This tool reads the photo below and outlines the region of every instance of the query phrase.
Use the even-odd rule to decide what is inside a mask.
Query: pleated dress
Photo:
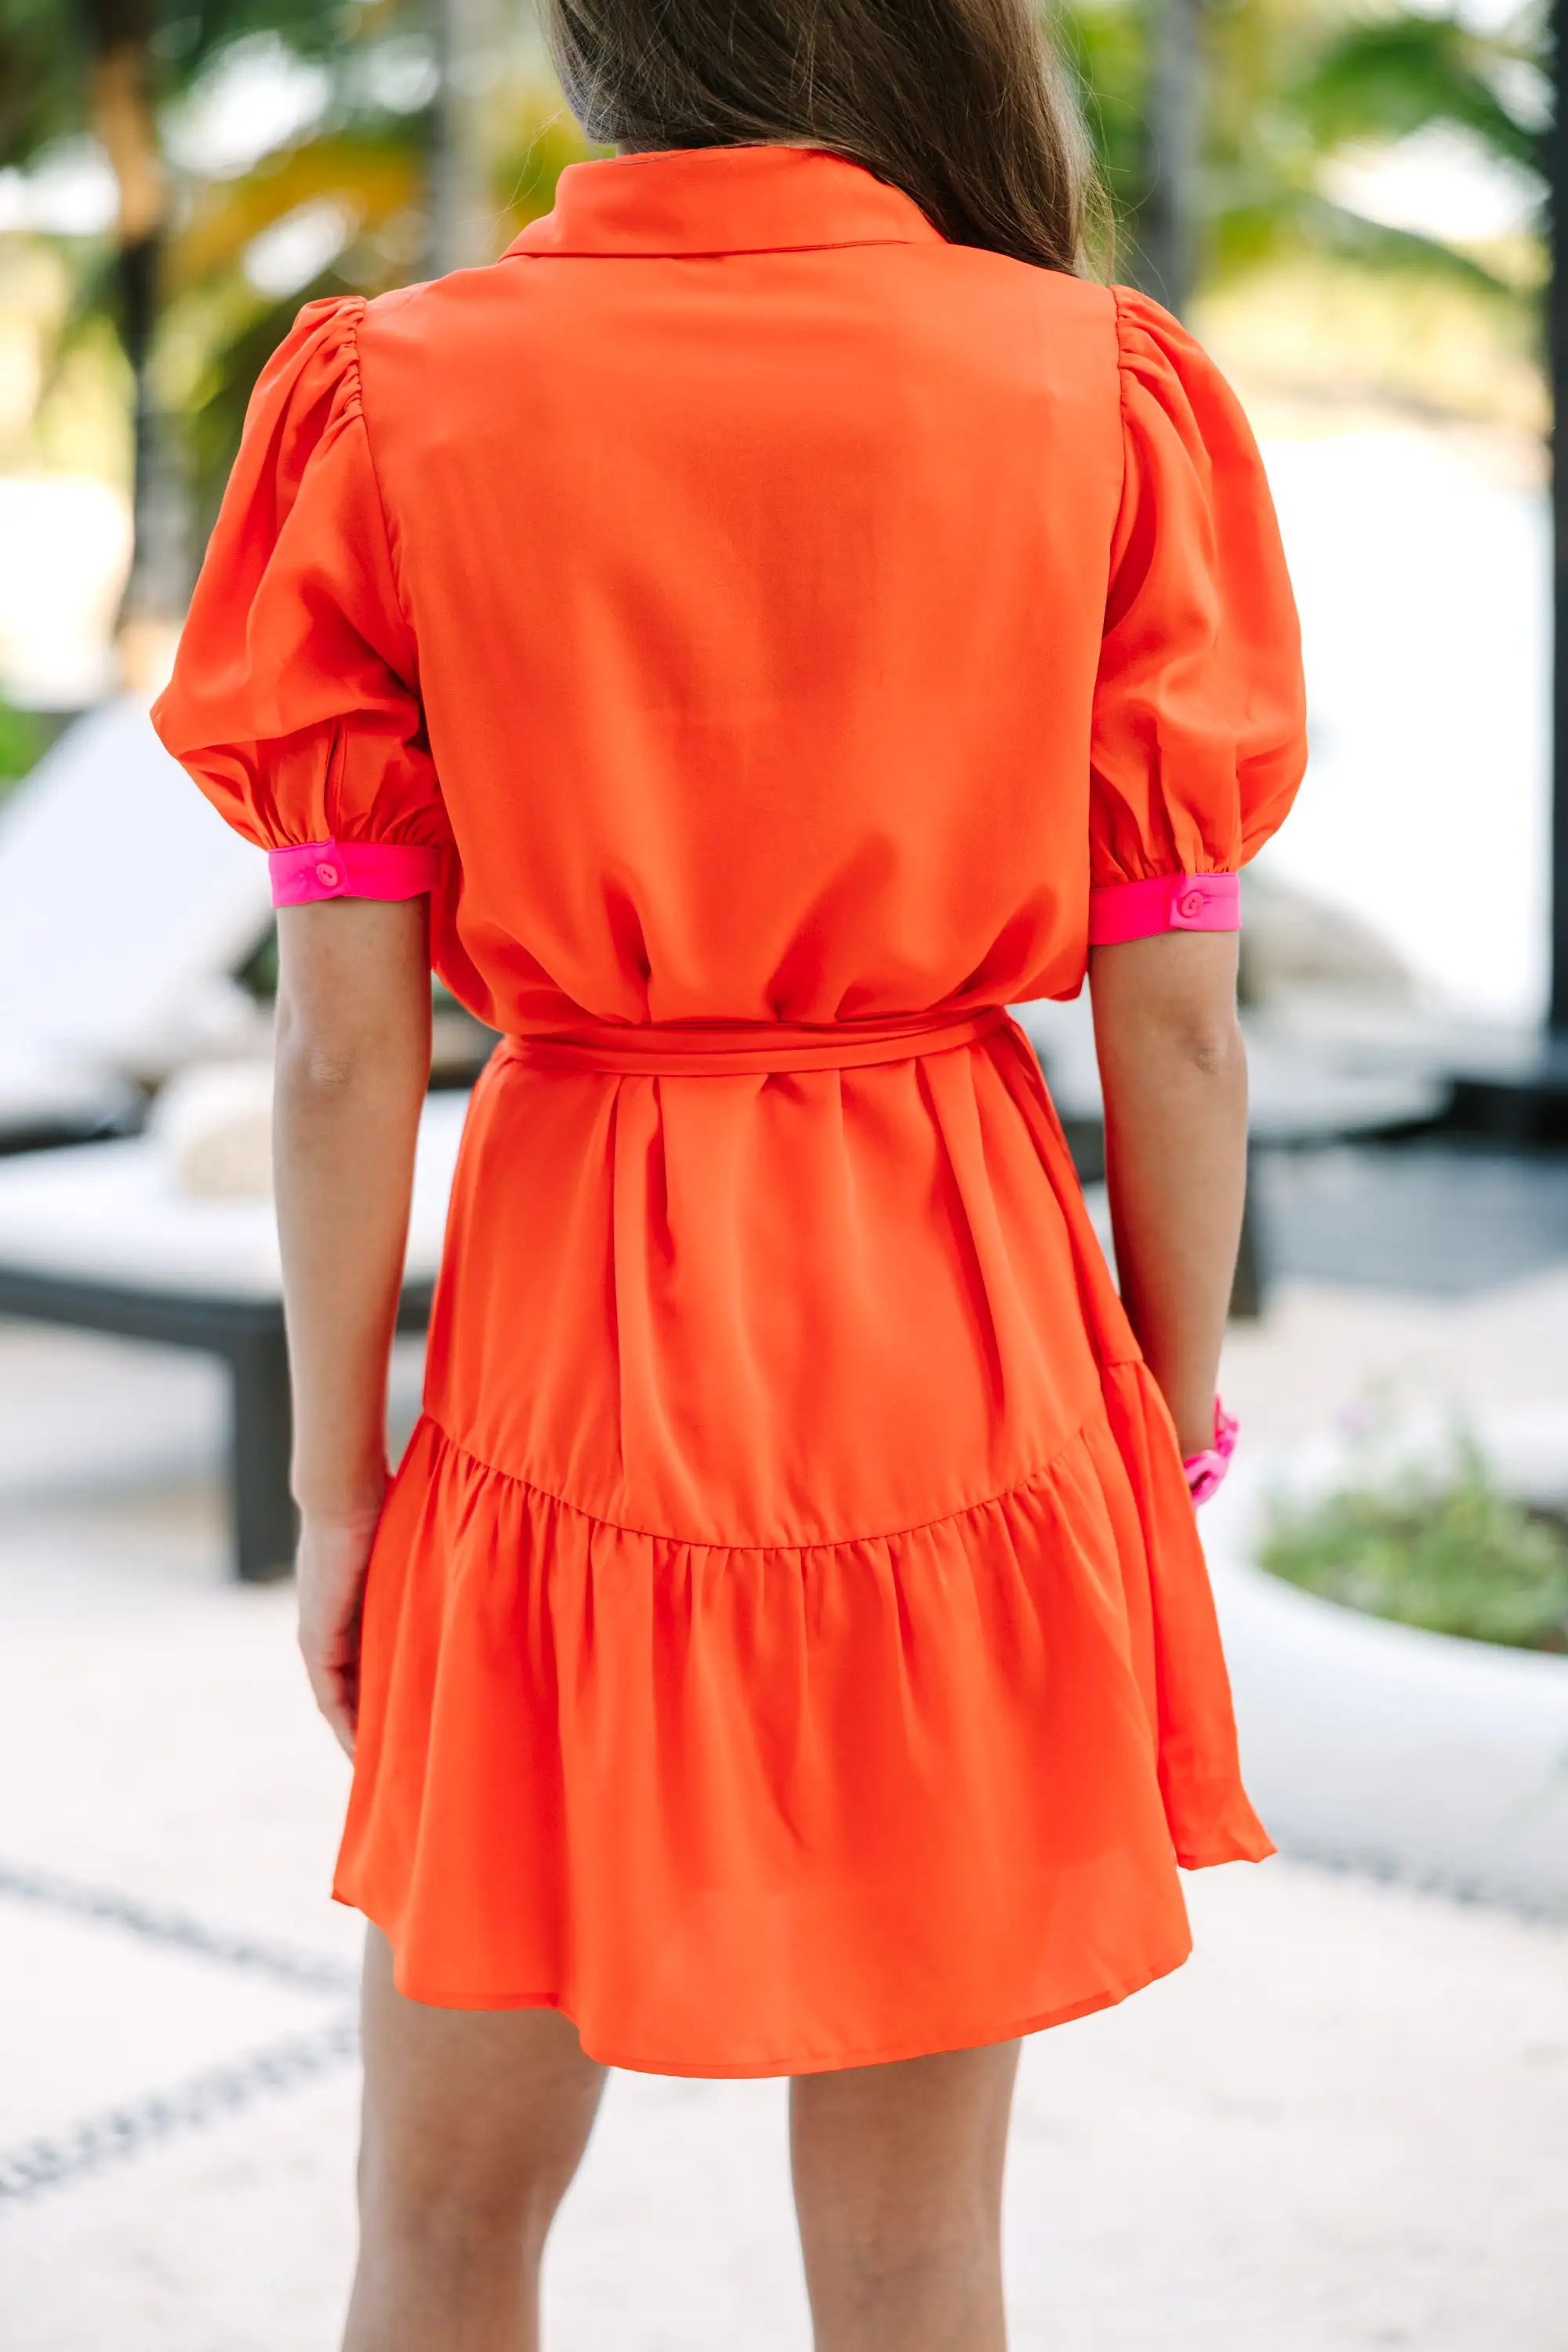
[[[226,818],[270,851],[279,900],[429,891],[435,971],[502,1039],[474,1091],[457,1173],[419,1422],[392,1486],[367,1574],[358,1751],[335,1891],[386,1931],[406,1995],[456,2008],[558,2007],[605,2062],[693,2075],[797,2074],[993,2042],[1110,2004],[1180,1964],[1190,1946],[1177,1870],[1270,1851],[1239,1780],[1227,1677],[1173,1427],[1117,1299],[1035,1062],[1005,1006],[1080,988],[1089,940],[1235,923],[1235,872],[1285,814],[1304,762],[1298,628],[1261,466],[1237,404],[1201,350],[1150,300],[947,242],[904,194],[825,152],[741,147],[584,163],[500,262],[376,299],[312,303],[261,377],[157,727]]]

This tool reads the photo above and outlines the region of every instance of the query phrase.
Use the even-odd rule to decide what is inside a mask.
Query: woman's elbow
[[[1244,1039],[1234,1006],[1194,1010],[1173,1021],[1167,1029],[1167,1046],[1173,1059],[1205,1078],[1219,1081],[1231,1080],[1245,1073],[1246,1061]]]
[[[368,1084],[405,1083],[429,1068],[431,1000],[424,907],[397,902],[342,900],[283,910],[279,917],[279,981],[277,1006],[276,1050],[279,1088],[323,1104],[340,1100]]]
[[[1219,1083],[1245,1070],[1245,1055],[1236,1006],[1237,950],[1235,934],[1175,932],[1091,950],[1089,968],[1100,1064],[1186,1074]]]
[[[277,1041],[276,1078],[279,1092],[300,1098],[326,1103],[341,1100],[352,1093],[374,1056],[366,1056],[362,1045],[349,1039],[313,1035],[296,1024],[286,1024],[280,1021]]]
[[[327,1108],[369,1091],[416,1087],[421,1093],[428,1067],[428,1031],[384,1019],[344,1017],[328,1008],[305,1010],[284,1000],[279,1003],[275,1062],[279,1096]]]
[[[1245,1046],[1234,1005],[1179,1000],[1118,1008],[1118,1016],[1100,1021],[1098,1034],[1101,1069],[1109,1080],[1121,1072],[1132,1083],[1193,1081],[1224,1091],[1245,1080]]]

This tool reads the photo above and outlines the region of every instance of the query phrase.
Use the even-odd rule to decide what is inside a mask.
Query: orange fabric
[[[1180,1962],[1188,1939],[1175,1868],[1269,1851],[1239,1785],[1224,1664],[1173,1435],[1111,1288],[1032,1056],[999,1006],[1081,983],[1089,883],[1231,867],[1281,816],[1302,761],[1301,690],[1289,595],[1256,450],[1208,361],[1151,304],[944,242],[907,199],[848,163],[802,150],[727,150],[584,165],[501,263],[375,302],[311,305],[263,377],[158,726],[226,815],[261,843],[404,841],[447,847],[433,927],[437,970],[507,1039],[477,1087],[458,1172],[419,1425],[388,1501],[366,1591],[361,1745],[336,1887],[390,1934],[404,1990],[441,2004],[562,2006],[603,2059],[688,2074],[799,2072],[992,2040],[1109,2002]]]

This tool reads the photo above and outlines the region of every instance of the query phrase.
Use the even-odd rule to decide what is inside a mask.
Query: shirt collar
[[[667,151],[573,164],[560,174],[552,212],[529,225],[508,249],[508,255],[689,256],[868,245],[940,243],[940,233],[910,197],[842,157],[810,148],[758,145]]]

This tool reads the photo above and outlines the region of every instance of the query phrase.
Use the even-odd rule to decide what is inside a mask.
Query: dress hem
[[[399,1990],[435,2009],[555,2009],[574,2023],[594,2059],[648,2074],[767,2078],[883,2063],[1028,2034],[1118,2003],[1186,1958],[1175,1873],[1271,1852],[1237,1780],[1226,1688],[1190,1502],[1146,1367],[1108,1370],[1103,1406],[1025,1481],[890,1538],[726,1547],[624,1528],[479,1457],[426,1412],[395,1485],[367,1587],[363,1733],[332,1892],[389,1934]],[[947,1968],[915,1847],[889,1899],[924,1955],[906,1991],[860,1963],[845,1922],[805,1949],[775,1996],[731,1954],[732,1993],[710,2015],[617,1983],[628,1927],[674,1915],[689,1889],[730,1889],[757,1910],[752,1847],[732,1792],[755,1790],[758,1817],[808,1822],[812,1867],[851,1880],[868,1853],[900,1845],[900,1791],[930,1794],[928,1741],[939,1730],[965,1758],[971,1803],[1016,1787],[1002,1848],[975,1876],[952,1832],[937,1843],[953,1889],[978,1891],[967,1967]],[[1094,1818],[1121,1859],[1082,1875],[1073,1907],[1090,1916],[1087,1938],[1021,1893],[1058,1860],[1083,1860],[1066,1806],[1084,1752],[1100,1759]],[[722,1696],[754,1659],[771,1660],[778,1705],[763,1724]],[[540,1884],[510,1887],[484,1858],[498,1852],[539,1856]],[[464,1795],[475,1787],[514,1792],[488,1810],[478,1839]],[[663,1810],[654,1812],[637,1756],[659,1749]],[[973,1589],[954,1664],[949,1664],[953,1596]],[[1065,1656],[1078,1668],[1052,1710],[1047,1665]],[[831,1640],[831,1672],[809,1678],[805,1664]],[[818,1768],[847,1759],[849,1798]],[[668,1832],[671,1804],[691,1824],[690,1849]],[[838,1558],[858,1570],[839,1578],[809,1564]],[[580,1759],[582,1795],[564,1806]]]
[[[1194,1948],[1190,1933],[1173,1957],[1159,1960],[1127,1977],[1066,2003],[1003,2023],[956,2029],[952,2037],[832,2054],[704,2064],[692,2062],[636,2057],[613,2051],[595,2038],[592,2047],[578,2020],[561,1998],[545,1993],[461,1995],[414,1989],[403,1977],[391,1931],[353,1898],[333,1887],[333,1900],[359,1912],[394,1946],[394,1987],[403,1997],[421,2006],[474,2013],[500,2013],[544,2009],[561,2015],[577,2032],[585,2057],[614,2070],[690,2079],[736,2080],[794,2077],[906,2062],[915,2058],[992,2046],[1061,2025],[1116,2005],[1184,1966]]]

